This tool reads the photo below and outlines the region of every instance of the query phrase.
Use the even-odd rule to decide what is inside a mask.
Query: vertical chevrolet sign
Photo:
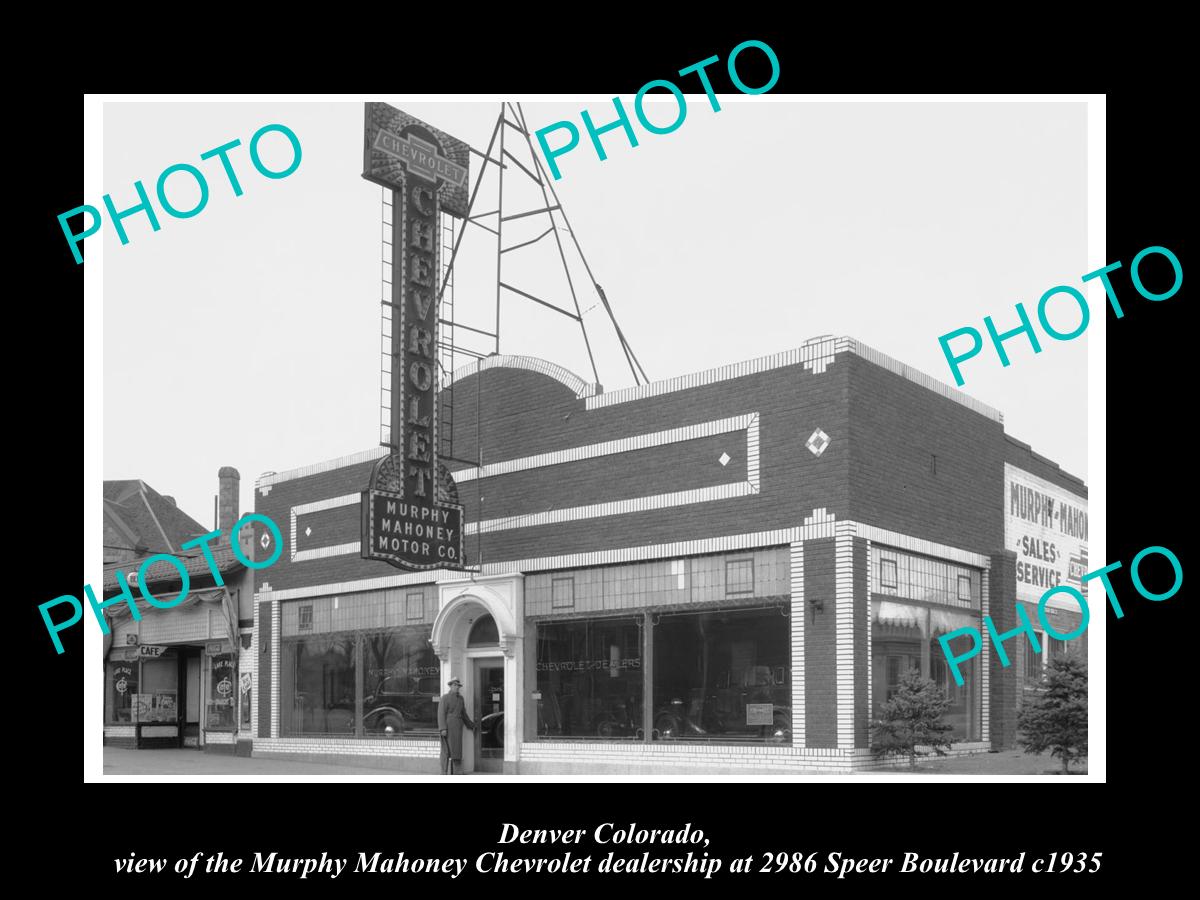
[[[440,236],[442,212],[462,218],[467,213],[468,145],[384,103],[366,103],[363,177],[393,191],[391,286],[392,325],[391,452],[374,466],[367,490],[362,493],[362,557],[386,562],[403,569],[463,568],[463,512],[450,473],[438,461],[438,296],[441,286]]]

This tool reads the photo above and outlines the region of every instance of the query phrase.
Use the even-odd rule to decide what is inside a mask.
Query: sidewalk
[[[918,760],[916,774],[938,775],[943,774],[986,775],[1039,775],[1064,777],[1061,772],[1062,765],[1059,759],[1048,754],[1030,755],[1018,750],[1007,750],[995,753],[985,753],[962,757]],[[1081,760],[1071,762],[1070,776],[1087,774],[1087,758]]]
[[[230,776],[243,777],[266,776],[303,776],[337,778],[342,776],[359,777],[375,777],[382,780],[394,777],[413,778],[438,778],[442,776],[395,771],[374,767],[360,767],[288,760],[240,757],[183,749],[151,749],[135,750],[111,747],[104,747],[104,775],[153,777],[158,776]]]
[[[378,768],[273,759],[249,758],[179,749],[159,750],[134,750],[104,747],[104,775],[154,777],[158,776],[269,777],[303,776],[334,779],[343,777],[389,779],[394,777],[408,779],[437,779],[444,776],[417,774]],[[1061,777],[1061,763],[1047,754],[1035,756],[1025,754],[1017,749],[996,753],[986,753],[963,757],[919,761],[915,774],[934,776],[945,774],[984,775],[1043,775],[1048,778]],[[1086,760],[1072,763],[1071,775],[1086,774]],[[878,771],[911,774],[905,767]],[[487,777],[487,773],[473,773],[465,777]]]

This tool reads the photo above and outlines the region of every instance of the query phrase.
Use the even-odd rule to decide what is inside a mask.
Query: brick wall
[[[1004,461],[1035,475],[1086,499],[1088,495],[1087,483],[1061,469],[1058,464],[1032,450],[1031,446],[1006,434],[1002,448]]]
[[[989,666],[989,689],[991,697],[990,730],[992,748],[998,750],[1015,747],[1017,695],[1019,687],[1016,666],[1002,667],[993,646],[983,664]],[[1016,554],[1011,551],[1002,551],[992,556],[989,577],[990,614],[997,633],[1001,635],[1017,626],[1015,605],[1002,599],[1015,597],[1016,577]],[[1010,659],[1024,651],[1023,639],[1011,639],[1004,644]]]
[[[477,460],[481,444],[485,466],[588,448],[586,459],[545,461],[478,478],[468,464],[454,463],[468,524],[553,513],[562,521],[506,523],[465,540],[468,562],[501,563],[798,527],[819,507],[833,516],[993,557],[989,588],[997,627],[1011,628],[1015,559],[1004,547],[1004,465],[1007,461],[1078,493],[1085,491],[1077,481],[1005,434],[1002,425],[982,407],[970,408],[949,398],[937,387],[903,376],[899,365],[845,351],[814,367],[800,361],[720,380],[696,376],[663,392],[626,400],[605,395],[589,400],[547,374],[502,365],[459,379],[454,387],[454,457]],[[259,591],[395,577],[397,570],[383,563],[364,561],[353,547],[360,538],[358,494],[365,488],[377,453],[365,451],[352,463],[264,485],[255,491],[256,509],[280,524],[286,545],[279,562],[256,574]],[[807,540],[803,549],[803,689],[806,746],[817,750],[838,748],[835,541]],[[842,745],[867,746],[870,708],[871,672],[867,546],[855,537],[847,555],[852,602],[842,624],[854,675],[841,685],[854,719],[842,721]],[[1013,669],[999,671],[992,652],[988,661],[992,744],[1011,747],[1015,728],[1016,682]],[[633,512],[624,507],[574,516],[560,514],[590,504],[612,504],[682,491],[703,492],[699,500]],[[258,657],[257,735],[270,735],[271,660]],[[667,559],[646,563],[649,575],[669,582],[678,577]],[[270,645],[270,603],[260,604],[258,641]],[[817,428],[830,437],[819,457],[804,445]],[[638,445],[598,451],[616,441],[637,438]],[[824,610],[812,613],[808,598],[824,601]]]
[[[105,725],[103,736],[103,745],[129,749],[137,749],[137,727],[133,725]]]
[[[257,726],[256,737],[261,738],[270,738],[271,707],[273,688],[269,649],[273,643],[272,617],[271,612],[273,603],[261,601],[258,605],[257,643],[260,653],[255,665],[257,697]],[[261,652],[267,648],[267,653]]]
[[[836,748],[837,742],[836,701],[835,540],[811,540],[804,543],[804,571],[806,604],[816,599],[823,604],[823,609],[814,612],[810,607],[805,613],[808,617],[805,630],[806,744],[808,748]]]
[[[850,423],[850,480],[849,517],[854,520],[984,554],[1003,546],[1003,466],[1006,443],[1002,424],[855,355],[847,354]]]
[[[871,625],[870,596],[868,581],[869,549],[867,541],[857,538],[853,542],[853,573],[852,578],[853,602],[854,682],[854,747],[859,748],[869,747],[869,721],[871,709],[869,699],[871,679],[870,631]]]
[[[479,424],[486,465],[756,414],[757,460],[751,459],[749,428],[673,441],[661,446],[466,481],[459,487],[469,522],[546,511],[724,485],[746,485],[750,467],[758,463],[757,492],[746,489],[745,495],[628,513],[499,530],[465,538],[468,559],[491,563],[793,527],[819,506],[842,518],[846,517],[848,452],[845,402],[848,354],[841,354],[819,375],[798,364],[665,394],[593,408],[556,380],[536,372],[498,367],[461,379],[455,386],[455,457],[477,459],[475,434],[477,388],[483,416]],[[393,576],[394,568],[347,552],[293,562],[290,551],[341,546],[359,541],[360,523],[357,500],[343,506],[297,516],[296,544],[258,578],[274,589]],[[256,510],[278,522],[288,541],[292,508],[331,498],[348,498],[366,488],[373,460],[274,483],[256,491]],[[829,447],[817,458],[805,446],[805,440],[819,427],[832,438]]]

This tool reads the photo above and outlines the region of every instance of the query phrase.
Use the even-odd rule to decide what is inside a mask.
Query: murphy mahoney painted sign
[[[1007,463],[1005,469],[1005,544],[1017,553],[1016,576],[1018,599],[1037,602],[1047,589],[1062,584],[1082,589],[1081,577],[1087,570],[1088,515],[1086,500],[1066,490]]]

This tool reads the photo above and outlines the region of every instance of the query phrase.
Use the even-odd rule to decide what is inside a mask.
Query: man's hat
[[[461,687],[463,683],[459,678],[455,677],[448,682],[449,686],[457,685]]]

